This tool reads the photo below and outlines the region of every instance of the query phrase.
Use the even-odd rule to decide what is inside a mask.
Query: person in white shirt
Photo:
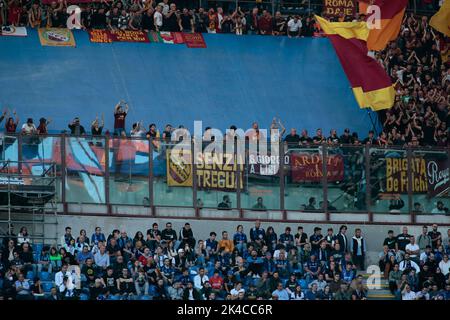
[[[242,288],[242,283],[238,282],[235,286],[230,292],[230,293],[234,299],[236,299],[240,293],[245,293],[245,289]]]
[[[101,246],[99,249],[99,251],[94,255],[94,259],[95,263],[97,266],[102,268],[105,269],[110,265],[110,259],[109,255],[106,251],[106,247],[105,246]]]
[[[450,262],[447,254],[445,254],[439,264],[439,269],[440,267],[441,271],[446,278],[449,273],[450,271],[449,272],[450,266]]]
[[[59,288],[59,292],[63,293],[67,288],[68,291],[72,291],[75,287],[74,282],[72,277],[72,273],[68,271],[68,265],[64,264],[61,269],[62,270],[55,274],[55,285]]]
[[[408,253],[411,259],[412,260],[417,263],[419,263],[419,257],[420,251],[419,244],[418,246],[415,242],[415,238],[416,237],[412,236],[410,238],[410,243],[406,245],[405,249],[406,251],[406,253]]]
[[[163,0],[163,2],[161,2],[157,5],[161,7],[162,14],[164,15],[168,14],[168,13],[170,9],[170,7],[168,3],[169,1],[167,0]]]
[[[290,19],[287,25],[288,25],[288,35],[290,39],[292,36],[299,37],[301,32],[302,24],[301,19],[300,21],[299,16],[296,16],[292,19]]]
[[[33,122],[33,120],[32,118],[28,118],[27,122],[22,126],[22,133],[25,134],[36,134],[37,132],[37,130]]]
[[[417,274],[420,273],[420,267],[415,262],[411,260],[409,255],[407,252],[405,255],[405,259],[399,263],[399,269],[400,271],[409,270],[413,268],[415,269]]]
[[[427,245],[424,252],[421,253],[420,258],[420,263],[425,263],[429,257],[432,252],[432,249],[431,245]]]
[[[22,227],[18,235],[17,241],[18,245],[21,245],[23,243],[31,243],[31,239],[30,239],[28,234],[27,229],[26,227]]]
[[[438,201],[436,207],[433,209],[432,209],[431,213],[434,214],[446,214],[447,212],[442,201]]]
[[[163,24],[163,17],[162,12],[163,10],[161,4],[159,4],[156,8],[156,10],[153,17],[154,21],[154,26],[155,24],[156,31],[160,31],[161,28]],[[167,5],[167,13],[169,9],[169,8]]]
[[[207,275],[205,274],[205,270],[202,266],[199,270],[198,274],[194,277],[194,287],[199,290],[200,290],[203,288],[203,284],[207,281],[209,281],[209,279]]]
[[[410,286],[407,284],[402,292],[402,300],[416,300],[416,294],[415,292],[411,290]]]

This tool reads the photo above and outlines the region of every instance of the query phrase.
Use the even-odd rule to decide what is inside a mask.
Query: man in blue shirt
[[[208,252],[210,259],[214,260],[214,262],[217,258],[217,252],[218,242],[219,241],[215,240],[217,235],[215,232],[211,232],[210,234],[210,238],[205,241],[206,251]]]
[[[277,289],[276,290],[272,292],[272,296],[277,296],[278,298],[278,300],[290,300],[289,297],[289,295],[286,289],[283,288],[283,285],[280,281],[277,285]]]
[[[316,259],[316,254],[312,253],[309,259],[305,264],[304,267],[306,279],[308,283],[317,278],[318,273],[320,273],[321,269],[320,263]]]
[[[321,233],[321,228],[319,227],[315,227],[314,230],[314,234],[310,236],[310,240],[311,246],[313,252],[317,252],[319,248],[319,245],[320,241],[323,237],[323,235]]]
[[[98,244],[99,241],[105,242],[106,240],[105,236],[102,232],[101,234],[101,229],[100,227],[96,227],[95,229],[95,233],[93,233],[91,238],[91,242],[93,246]]]
[[[253,275],[254,276],[261,276],[262,272],[263,263],[263,259],[257,255],[257,251],[256,250],[252,250],[250,255],[247,259],[249,276]]]
[[[245,233],[243,231],[243,226],[238,224],[237,231],[234,235],[233,240],[235,246],[239,251],[240,255],[241,254],[246,250],[247,246],[247,237]]]
[[[257,246],[261,248],[264,240],[265,232],[263,228],[261,228],[261,224],[260,220],[256,220],[255,223],[255,227],[253,227],[250,231],[250,240],[256,244]]]
[[[312,283],[311,289],[307,291],[305,296],[306,300],[318,300],[319,298],[319,294],[318,287],[316,283],[314,283],[313,285]]]
[[[291,233],[291,228],[286,226],[285,233],[281,234],[279,240],[279,242],[285,245],[286,249],[286,250],[290,250],[290,248],[294,247],[294,238],[292,234]]]

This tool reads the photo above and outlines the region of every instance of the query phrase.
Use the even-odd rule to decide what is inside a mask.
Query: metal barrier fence
[[[219,152],[211,152],[206,143],[201,145],[199,153],[194,150],[194,143],[185,144],[185,156],[193,160],[193,155],[202,161],[197,164],[177,162],[177,158],[171,155],[177,144],[167,141],[132,138],[73,136],[63,134],[36,137],[32,139],[23,135],[5,136],[2,142],[2,160],[26,161],[27,165],[15,169],[22,173],[41,171],[44,163],[55,163],[57,179],[57,201],[65,208],[70,204],[82,204],[123,205],[146,207],[167,207],[192,208],[196,210],[211,209],[263,211],[275,211],[283,213],[285,218],[287,212],[322,212],[329,221],[330,214],[345,213],[367,213],[371,222],[375,214],[409,215],[411,222],[415,222],[415,216],[433,214],[448,215],[449,199],[449,148],[380,147],[371,145],[314,145],[290,148],[283,143],[271,145],[267,153],[253,152],[248,141],[245,146],[244,165],[233,164],[232,160],[240,157],[236,147],[232,152],[223,151],[225,165],[214,165],[214,159]]]

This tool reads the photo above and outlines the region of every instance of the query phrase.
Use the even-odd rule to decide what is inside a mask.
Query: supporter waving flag
[[[391,108],[394,104],[395,92],[390,79],[380,64],[374,59],[368,55],[367,41],[370,31],[365,22],[330,22],[320,17],[316,16],[317,20],[320,24],[325,33],[332,43],[335,49],[344,70],[350,82],[357,101],[361,108],[370,108],[375,111]]]

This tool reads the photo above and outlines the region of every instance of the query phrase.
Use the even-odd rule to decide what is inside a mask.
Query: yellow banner
[[[211,189],[209,190],[237,191],[238,182],[241,189],[245,187],[244,180],[244,166],[242,162],[238,164],[235,155],[226,153],[221,154],[206,152],[196,154],[196,162],[195,166],[196,170],[197,188],[200,190]],[[167,150],[166,156],[167,160],[167,180],[169,186],[193,187],[193,167],[191,164],[191,153],[188,151],[181,155],[177,149]],[[240,171],[239,182],[237,181],[238,171]]]
[[[407,158],[386,158],[386,193],[408,193],[408,162]],[[412,189],[412,193],[426,193],[428,190],[427,171],[426,160],[419,157],[413,157],[411,163]]]

